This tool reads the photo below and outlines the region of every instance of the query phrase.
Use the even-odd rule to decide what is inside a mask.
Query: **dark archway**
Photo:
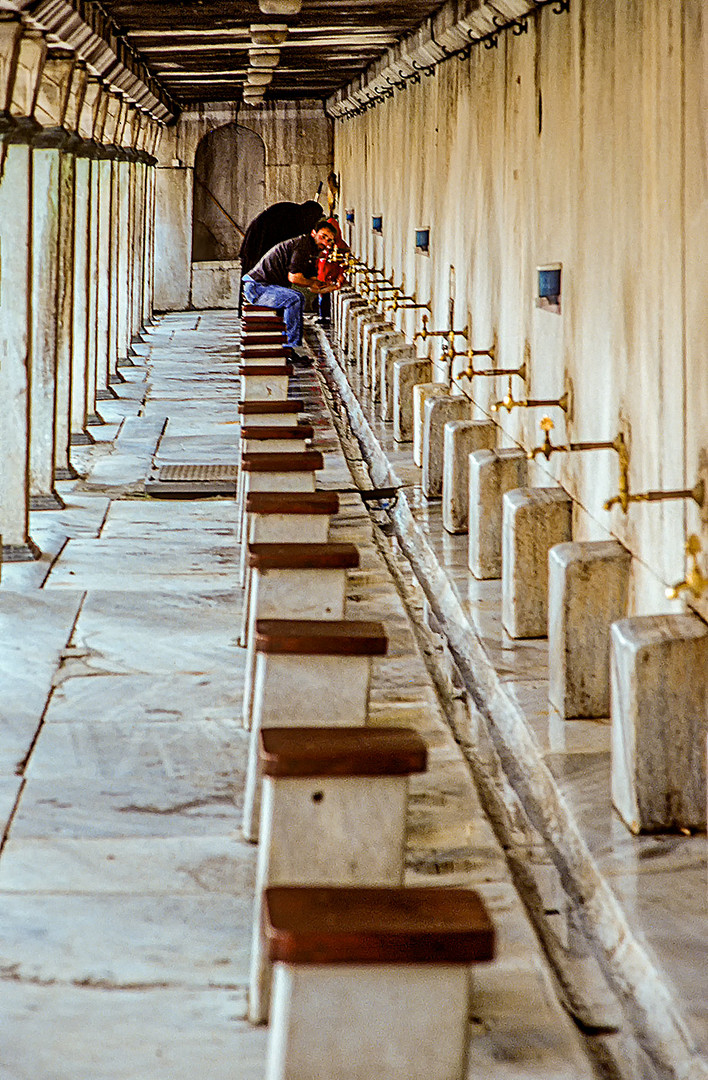
[[[233,260],[237,258],[244,230],[250,221],[265,208],[265,145],[256,133],[232,123],[211,132],[202,139],[196,151],[194,173],[192,262]]]

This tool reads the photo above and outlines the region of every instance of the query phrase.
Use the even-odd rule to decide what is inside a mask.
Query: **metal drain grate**
[[[174,464],[159,467],[158,480],[169,482],[179,481],[186,482],[223,482],[236,481],[238,476],[238,469],[237,465],[217,464]]]

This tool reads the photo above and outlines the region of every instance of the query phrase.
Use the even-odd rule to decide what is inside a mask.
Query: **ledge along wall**
[[[302,202],[315,198],[318,186],[332,169],[333,151],[332,122],[327,118],[321,101],[270,101],[257,108],[238,107],[240,103],[204,104],[182,113],[176,125],[165,129],[157,168],[155,303],[156,310],[181,310],[190,306],[194,161],[198,144],[205,135],[225,125],[234,123],[260,136],[265,146],[265,181],[262,209],[278,201]]]
[[[529,19],[527,34],[501,33],[496,48],[473,47],[469,61],[453,58],[360,116],[335,123],[335,168],[341,175],[341,210],[355,209],[355,224],[344,229],[355,251],[371,265],[382,266],[421,301],[433,300],[432,327],[448,326],[449,266],[456,266],[457,327],[471,320],[475,349],[498,343],[497,366],[517,368],[526,357],[531,372],[526,387],[515,377],[514,397],[557,398],[571,386],[574,408],[568,422],[559,408],[502,411],[500,445],[536,446],[543,440],[538,421],[547,411],[555,422],[553,442],[613,440],[621,425],[631,442],[630,489],[692,488],[698,476],[700,449],[708,447],[708,330],[706,307],[708,208],[708,131],[705,126],[708,23],[699,0],[667,5],[664,0],[573,0],[568,13],[559,16],[546,6]],[[664,586],[683,577],[686,532],[701,532],[697,505],[680,501],[603,511],[603,501],[618,492],[618,455],[602,450],[542,459],[530,469],[530,483],[543,485],[558,480],[574,499],[574,532],[576,540],[618,538],[634,554],[630,613],[678,610],[664,598]],[[537,265],[562,263],[562,310],[560,315],[536,308]],[[478,419],[506,392],[506,378],[474,380]],[[430,227],[430,256],[415,253],[415,229]],[[397,315],[409,338],[420,325],[420,312]],[[383,236],[372,234],[371,217],[383,215]],[[706,597],[696,606],[708,616]]]

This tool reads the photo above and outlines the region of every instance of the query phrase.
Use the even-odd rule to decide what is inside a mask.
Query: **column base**
[[[109,374],[108,380],[109,388],[111,385],[125,383],[126,381],[125,377],[121,375],[119,371],[116,371]]]
[[[129,354],[126,357],[118,358],[117,363],[117,368],[126,367],[135,367],[135,365]],[[134,356],[138,354],[133,353]]]
[[[32,511],[38,511],[64,509],[66,504],[56,492],[52,491],[48,493],[37,495],[30,495],[29,500],[29,509]]]
[[[112,400],[118,397],[117,393],[109,386],[104,388],[100,388],[96,390],[96,400],[99,401]]]
[[[80,473],[70,464],[66,467],[55,468],[54,477],[55,481],[60,480],[74,480],[79,478]]]
[[[41,550],[29,536],[25,544],[17,545],[2,545],[2,561],[5,563],[17,563],[35,561],[41,558]]]
[[[80,432],[71,433],[70,440],[70,446],[83,446],[95,444],[95,439],[87,432],[84,431]]]
[[[101,426],[105,424],[105,420],[97,413],[94,412],[89,414],[86,421],[87,426]]]

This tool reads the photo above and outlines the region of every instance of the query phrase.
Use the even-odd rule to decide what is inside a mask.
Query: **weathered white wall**
[[[515,397],[556,398],[571,384],[575,406],[567,424],[560,409],[502,412],[503,442],[541,443],[538,421],[547,410],[556,422],[553,441],[611,440],[622,427],[631,440],[631,489],[692,487],[697,478],[699,450],[708,446],[708,323],[706,316],[708,193],[707,101],[708,25],[701,0],[669,5],[663,0],[573,0],[569,14],[556,15],[549,6],[536,13],[526,34],[502,33],[497,48],[474,47],[468,61],[453,59],[362,116],[335,124],[335,167],[342,175],[342,211],[354,207],[357,221],[350,234],[355,251],[372,265],[383,266],[424,302],[432,297],[435,327],[447,326],[449,264],[456,265],[458,326],[471,319],[474,348],[498,339],[498,366],[515,367],[528,358],[531,374],[526,386],[514,379]],[[617,492],[617,457],[611,450],[553,457],[532,469],[532,483],[546,483],[555,476],[575,498],[574,526],[576,539],[601,539],[614,532],[633,554],[632,611],[667,610],[663,584],[683,577],[685,531],[699,531],[699,509],[684,502],[631,506],[628,516],[602,510],[603,501]],[[550,262],[563,263],[562,315],[536,309],[536,266]],[[506,391],[506,379],[475,379],[474,395],[483,413]],[[431,256],[414,254],[414,229],[431,226]],[[409,335],[421,325],[418,312],[400,316]],[[371,215],[383,213],[383,238],[371,234]]]
[[[190,294],[192,230],[192,182],[195,154],[201,139],[211,131],[234,122],[260,136],[265,146],[265,184],[262,208],[281,200],[300,202],[314,198],[319,183],[325,180],[332,167],[333,153],[332,122],[326,117],[321,101],[272,101],[256,108],[241,108],[235,103],[204,104],[192,111],[183,113],[175,127],[165,129],[160,145],[157,178],[156,252],[155,271],[155,306],[157,310],[179,310],[190,305]]]

